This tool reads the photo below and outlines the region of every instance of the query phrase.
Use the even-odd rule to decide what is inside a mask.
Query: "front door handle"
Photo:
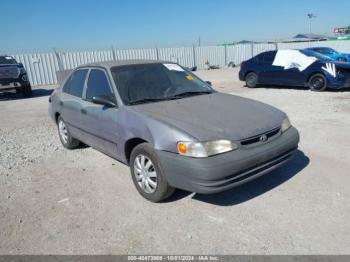
[[[85,109],[81,109],[81,113],[83,114],[87,114],[87,111]]]

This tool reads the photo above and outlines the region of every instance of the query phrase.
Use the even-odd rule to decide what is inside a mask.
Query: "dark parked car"
[[[17,62],[13,57],[9,56],[0,56],[0,91],[14,90],[18,93],[22,93],[24,97],[29,97],[32,95],[32,91],[30,83],[28,78],[27,73],[23,65],[23,64]]]
[[[333,49],[328,47],[310,47],[312,48],[307,48],[304,50],[308,50],[312,51],[317,52],[330,58],[341,62],[350,62],[350,54],[348,54],[340,53]]]
[[[319,53],[308,50],[280,50],[264,52],[242,63],[239,75],[240,80],[246,82],[247,87],[255,87],[260,84],[267,85],[274,85],[295,86],[308,87],[314,91],[323,91],[327,88],[339,89],[347,87],[350,87],[350,63],[346,63],[335,61]]]
[[[120,61],[85,65],[74,70],[62,86],[50,96],[49,113],[53,120],[57,124],[59,137],[64,147],[71,149],[77,147],[81,141],[114,158],[130,166],[133,181],[140,194],[150,201],[159,201],[171,195],[175,188],[202,193],[214,193],[229,189],[265,174],[289,160],[297,148],[299,139],[298,132],[290,123],[286,114],[271,106],[245,98],[216,92],[210,85],[179,65],[170,62],[148,61]]]

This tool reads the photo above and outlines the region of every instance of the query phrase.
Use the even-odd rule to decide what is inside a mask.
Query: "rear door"
[[[104,69],[96,68],[92,68],[89,73],[86,84],[86,89],[84,93],[84,97],[82,113],[82,124],[85,138],[88,144],[105,153],[115,158],[118,158],[117,152],[118,124],[117,125],[118,117],[118,109],[92,103],[92,98],[95,96],[108,96],[114,101],[116,101],[115,95],[113,91],[109,77]]]
[[[74,71],[68,79],[62,88],[62,92],[59,103],[61,116],[67,125],[68,128],[73,137],[78,138],[76,139],[81,139],[82,136],[81,129],[82,128],[81,123],[82,98],[84,88],[87,74],[89,69],[79,69]]]
[[[282,84],[282,82],[284,82],[282,75],[284,69],[280,66],[274,66],[273,63],[274,60],[276,55],[276,51],[268,51],[263,54],[263,61],[261,62],[262,66],[262,70],[259,76],[259,83],[264,84]]]

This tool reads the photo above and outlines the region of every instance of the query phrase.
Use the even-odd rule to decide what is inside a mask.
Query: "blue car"
[[[265,85],[296,86],[308,87],[313,91],[323,91],[327,88],[338,89],[350,87],[350,63],[339,62],[331,59],[321,54],[308,50],[280,50],[276,51],[269,51],[261,53],[246,61],[242,62],[239,74],[239,79],[246,82],[247,87],[253,88],[260,84]]]
[[[350,62],[350,54],[348,54],[340,53],[331,48],[327,47],[314,47],[310,48],[306,48],[305,50],[308,50],[316,52],[326,56],[332,59],[342,62]]]

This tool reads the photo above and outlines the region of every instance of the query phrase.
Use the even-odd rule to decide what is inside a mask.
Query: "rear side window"
[[[264,53],[260,54],[256,56],[256,61],[261,62],[263,62],[264,54]]]
[[[110,86],[106,75],[104,71],[95,69],[92,69],[90,72],[87,84],[86,99],[91,101],[94,96],[105,96],[109,97],[114,98],[114,96]]]
[[[276,52],[266,52],[264,55],[264,62],[271,63],[273,62],[275,58]]]
[[[85,81],[88,70],[89,69],[80,69],[82,70],[78,70],[73,73],[66,83],[63,88],[63,92],[70,94],[74,96],[79,97],[81,98],[82,96]]]

